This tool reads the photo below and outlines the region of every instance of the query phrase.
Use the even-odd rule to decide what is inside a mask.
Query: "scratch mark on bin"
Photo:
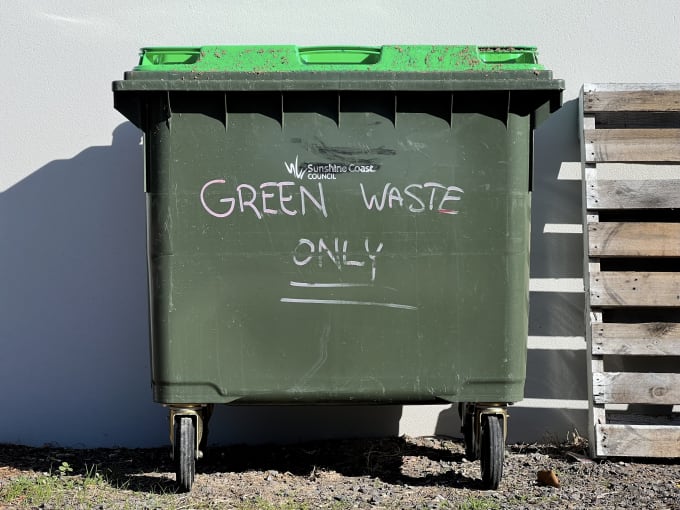
[[[346,146],[344,147],[327,145],[321,138],[317,137],[317,142],[308,146],[311,151],[327,157],[343,160],[350,157],[355,158],[362,155],[370,157],[366,161],[374,163],[370,156],[391,156],[396,154],[395,150],[384,146],[376,147],[372,147],[366,144],[359,146]]]
[[[292,389],[294,391],[299,391],[303,390],[308,381],[313,378],[326,362],[328,357],[328,346],[330,339],[331,328],[330,324],[326,324],[323,329],[319,338],[320,348],[319,358],[311,368],[295,385]]]
[[[168,303],[169,312],[174,312],[176,309],[174,302],[174,269],[170,269],[169,288],[169,305]]]

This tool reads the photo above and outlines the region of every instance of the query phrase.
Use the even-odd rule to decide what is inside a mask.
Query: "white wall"
[[[636,0],[600,1],[398,1],[242,0],[94,2],[90,0],[3,0],[0,4],[0,47],[2,51],[0,136],[0,441],[38,445],[49,442],[67,446],[139,446],[167,444],[165,410],[152,402],[149,381],[144,214],[140,133],[112,108],[111,82],[135,64],[139,46],[221,44],[350,44],[355,45],[457,43],[539,46],[541,62],[566,81],[565,106],[537,131],[529,362],[525,402],[512,410],[510,441],[561,438],[576,428],[585,434],[586,381],[581,258],[580,203],[576,97],[583,82],[680,82],[679,1],[667,0],[649,3]],[[458,433],[457,416],[446,406],[390,408],[218,408],[212,428],[215,442],[293,440],[345,435]]]

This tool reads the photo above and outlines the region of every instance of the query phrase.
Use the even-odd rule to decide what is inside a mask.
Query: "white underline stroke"
[[[398,292],[396,288],[385,286],[377,286],[373,283],[344,283],[340,282],[334,283],[301,282],[295,281],[290,281],[289,283],[291,287],[308,288],[380,288],[391,291]]]
[[[374,286],[373,284],[355,283],[313,283],[303,282],[291,281],[289,286],[295,287],[318,288],[324,288],[347,287],[370,287]]]
[[[315,304],[325,304],[348,305],[356,305],[373,306],[412,310],[417,310],[417,307],[409,305],[391,303],[375,302],[361,301],[339,300],[309,299],[281,298],[280,301],[286,303]]]

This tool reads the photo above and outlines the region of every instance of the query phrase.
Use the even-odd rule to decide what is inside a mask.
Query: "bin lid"
[[[384,72],[478,71],[543,70],[543,66],[538,63],[536,48],[527,46],[503,46],[485,47],[469,45],[401,45],[374,47],[352,46],[326,46],[300,47],[292,45],[276,45],[272,46],[214,46],[192,47],[151,47],[142,49],[139,64],[133,70],[141,71],[238,72],[297,72],[340,71]]]
[[[140,98],[150,92],[195,92],[320,91],[447,92],[462,91],[481,92],[492,91],[529,92],[531,103],[544,104],[546,95],[550,104],[549,111],[559,109],[564,82],[553,78],[552,73],[539,63],[536,48],[528,46],[420,45],[396,45],[375,47],[351,46],[328,46],[300,47],[292,45],[264,46],[232,46],[173,47],[142,48],[138,65],[124,74],[124,80],[113,82],[114,107],[139,126],[140,122]]]

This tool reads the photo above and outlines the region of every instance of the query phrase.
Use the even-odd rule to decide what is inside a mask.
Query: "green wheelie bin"
[[[534,128],[561,104],[562,81],[538,63],[535,47],[395,46],[375,47],[218,46],[143,49],[139,64],[113,84],[115,108],[144,132],[153,397],[170,409],[171,444],[180,488],[190,490],[205,440],[207,420],[214,404],[421,403],[458,402],[468,456],[480,459],[483,486],[497,488],[502,476],[508,405],[523,399],[526,359],[531,188]]]

